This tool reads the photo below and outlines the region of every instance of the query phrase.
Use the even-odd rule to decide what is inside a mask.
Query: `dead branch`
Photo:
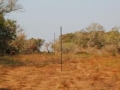
[[[1,0],[0,3],[0,14],[4,14],[3,15],[14,11],[18,11],[22,10],[22,6],[19,4],[17,4],[18,0],[3,0],[5,1]]]

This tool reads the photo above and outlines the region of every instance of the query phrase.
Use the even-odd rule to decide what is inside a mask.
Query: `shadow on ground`
[[[0,65],[5,66],[15,67],[20,66],[24,66],[25,64],[25,63],[19,60],[14,60],[10,58],[11,59],[7,58],[0,58]],[[1,90],[1,89],[0,88],[0,90]]]
[[[0,90],[9,90],[11,89],[5,88],[0,88]]]
[[[5,57],[0,57],[0,66],[1,66],[5,67],[3,66],[7,67],[5,66],[12,67],[18,67],[25,66],[29,66],[42,67],[54,64],[61,64],[61,61],[59,60],[27,60],[23,61],[18,59],[19,60],[14,60],[13,58]],[[65,62],[67,62],[67,60],[62,61]]]

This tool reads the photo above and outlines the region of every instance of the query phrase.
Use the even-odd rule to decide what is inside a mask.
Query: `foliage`
[[[63,43],[63,48],[62,48],[64,53],[67,53],[74,52],[75,48],[75,44],[73,43]]]
[[[16,21],[8,19],[9,20],[5,20],[3,16],[4,15],[0,15],[0,53],[4,52],[4,50],[5,50],[9,47],[9,43],[10,43],[12,39],[13,41],[16,37],[15,32],[16,34],[17,24],[16,26]]]
[[[8,19],[7,20],[3,17],[8,13],[9,13],[13,11],[18,11],[22,9],[22,6],[17,4],[17,0],[1,0],[0,3],[0,54],[4,53],[6,50],[11,51],[8,49],[12,47],[8,44],[12,43],[10,42],[16,38],[16,32],[18,28],[17,23],[16,25],[16,21]]]
[[[20,29],[21,30],[17,31],[16,36],[17,37],[13,40],[12,41],[10,44],[10,46],[13,46],[17,49],[18,53],[22,53],[27,54],[36,52],[40,52],[40,49],[44,42],[44,40],[42,39],[37,39],[33,38],[29,39],[26,39],[26,34],[25,36],[24,30]]]
[[[118,27],[114,27],[111,31],[107,32],[105,36],[106,38],[105,42],[106,40],[106,44],[105,47],[106,45],[106,50],[110,52],[117,53],[115,52],[120,52],[119,50],[120,46],[120,35],[119,28]]]
[[[87,36],[88,35],[85,30],[81,30],[83,31],[78,31],[74,33],[75,35],[74,41],[73,42],[80,47],[85,48],[87,47],[87,45],[89,38],[85,36]]]
[[[4,15],[11,12],[21,10],[22,8],[22,6],[18,4],[17,5],[18,0],[1,0],[0,3],[0,14]]]
[[[40,49],[44,42],[44,41],[45,40],[32,38],[28,40],[25,40],[24,49],[22,52],[25,53],[29,53],[40,52]]]
[[[119,27],[115,27],[113,28],[108,32],[106,32],[103,26],[97,23],[93,23],[91,24],[86,28],[79,31],[77,31],[74,33],[69,33],[62,35],[63,48],[63,52],[67,53],[72,52],[76,52],[74,53],[81,52],[97,53],[104,52],[109,52],[114,53],[112,54],[119,53],[120,51],[120,34],[119,29],[120,29]],[[59,52],[60,50],[59,51],[60,45],[60,38],[58,41],[57,39],[55,44],[56,48],[56,51]]]
[[[7,67],[5,66],[11,67],[15,67],[24,66],[25,64],[25,63],[19,60],[14,60],[12,57],[8,56],[3,56],[5,57],[0,57],[0,66],[4,66]]]
[[[23,29],[18,25],[17,25],[16,21],[8,19],[5,19],[4,16],[9,13],[14,11],[18,11],[22,9],[22,6],[18,4],[17,3],[18,0],[1,0],[0,3],[0,54],[4,53],[5,51],[8,54],[10,54],[12,50],[13,51],[16,53],[29,53],[40,52],[40,49],[44,42],[44,40],[42,39],[36,39],[32,38],[30,39],[26,39],[26,36]]]
[[[72,42],[75,36],[73,33],[68,33],[63,35],[62,34],[62,38],[63,42],[67,42],[68,43]]]

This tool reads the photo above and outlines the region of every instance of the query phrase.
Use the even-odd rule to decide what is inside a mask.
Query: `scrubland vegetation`
[[[79,53],[83,52],[87,53],[104,54],[109,53],[113,55],[116,55],[120,53],[120,31],[119,33],[120,27],[116,26],[115,26],[109,30],[105,30],[105,29],[101,24],[97,23],[93,23],[81,30],[77,30],[76,32],[72,33],[68,33],[61,36],[59,36],[59,39],[55,40],[54,44],[50,42],[50,43],[45,42],[45,40],[40,38],[36,39],[35,38],[27,39],[26,35],[24,32],[24,28],[21,28],[20,25],[17,24],[17,21],[5,18],[6,14],[8,14],[14,11],[18,11],[22,9],[22,6],[17,4],[17,1],[15,0],[2,0],[0,3],[0,8],[1,6],[0,13],[0,55],[9,54],[29,54],[42,52],[40,50],[43,45],[45,46],[47,52],[50,52],[49,48],[51,47],[53,50],[55,47],[55,52],[59,53],[60,51],[60,37],[61,39],[62,37],[63,47],[63,53]]]
[[[120,31],[119,33],[120,28],[116,26],[111,29],[112,30],[106,31],[103,26],[97,23],[93,23],[91,24],[87,27],[86,28],[79,31],[77,31],[73,33],[68,33],[61,36],[59,37],[62,38],[63,42],[63,52],[66,53],[77,53],[84,52],[88,53],[101,54],[110,53],[114,55],[119,54],[120,50]],[[60,40],[57,40],[56,43],[56,49],[59,53],[59,51],[60,43],[59,45]]]
[[[23,28],[19,27],[21,26],[16,23],[18,22],[13,20],[7,19],[6,20],[5,15],[13,11],[18,11],[22,9],[22,6],[17,4],[17,0],[1,0],[0,3],[0,90],[120,90],[120,31],[119,33],[120,28],[116,26],[112,28],[112,29],[108,31],[104,29],[104,28],[101,24],[97,23],[93,23],[91,24],[87,27],[85,29],[79,30],[73,33],[68,33],[61,36],[60,36],[58,40],[57,41],[56,39],[54,44],[50,43],[45,43],[45,40],[40,38],[36,39],[35,38],[27,39]],[[60,38],[62,38],[63,46],[63,69],[61,73],[60,49]],[[44,45],[44,43],[48,53],[42,53],[40,50],[41,46]],[[55,47],[55,52],[49,52],[49,49],[50,45],[53,50]]]

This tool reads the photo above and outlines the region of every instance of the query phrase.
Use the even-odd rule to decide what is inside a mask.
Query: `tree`
[[[80,52],[97,53],[101,54],[105,53],[109,53],[108,52],[113,54],[113,55],[120,53],[120,27],[116,27],[116,26],[112,28],[113,29],[107,32],[105,32],[105,31],[102,25],[101,25],[97,23],[93,23],[91,24],[85,29],[83,29],[74,33],[69,33],[62,35],[63,49],[62,49],[64,53],[71,53],[69,52],[75,53]],[[56,50],[58,52],[60,52],[60,38],[55,42]]]
[[[4,15],[0,15],[0,53],[2,53],[3,52],[5,47],[3,46],[6,46],[6,41],[4,39],[6,35],[5,32],[6,31],[4,27],[4,24],[5,20],[3,16]]]
[[[10,44],[10,46],[12,46],[16,48],[19,54],[20,53],[29,54],[29,53],[40,52],[40,49],[44,42],[44,40],[42,39],[37,39],[33,38],[29,39],[26,38],[26,34],[25,34],[23,29],[21,28],[20,27],[18,31],[17,29],[16,36],[17,37],[13,40],[12,41]]]
[[[69,33],[62,35],[63,44],[64,43],[68,43],[72,42],[75,36],[73,33]]]
[[[24,44],[25,48],[24,46],[24,52],[28,53],[29,51],[29,53],[40,52],[40,49],[44,42],[44,40],[42,39],[38,39],[32,38],[30,39],[25,41],[25,46]]]
[[[14,11],[18,11],[22,9],[22,6],[17,4],[17,1],[19,0],[0,0],[0,53],[3,53],[7,48],[8,50],[10,42],[16,38],[16,31],[18,28],[17,23],[16,25],[16,21],[8,19],[7,20],[4,18],[4,14],[5,16],[6,14],[11,12]]]
[[[22,10],[22,6],[19,4],[17,4],[18,0],[0,0],[0,14],[4,15],[13,11],[17,11],[20,10],[18,11]]]
[[[88,34],[84,29],[79,31],[78,31],[74,33],[75,35],[75,37],[73,41],[75,44],[82,48],[87,48],[87,44],[89,39],[87,36]]]
[[[15,36],[17,27],[16,22],[16,21],[8,19],[9,20],[5,20],[3,16],[4,15],[0,15],[0,52],[3,53],[5,49],[6,50],[8,47],[9,49],[9,44],[14,38],[15,40],[16,34]]]
[[[86,30],[88,33],[87,37],[89,38],[88,45],[88,47],[93,47],[102,48],[104,41],[104,32],[105,34],[103,26],[97,23],[92,23],[91,25],[86,28]]]
[[[116,53],[119,48],[120,50],[120,34],[119,30],[120,28],[119,27],[115,27],[113,28],[112,29],[112,30],[106,33],[105,37],[107,37],[105,39],[106,43],[105,41],[106,46],[105,47],[106,51],[113,51],[111,52]],[[120,51],[119,50],[119,52],[120,52]]]
[[[45,47],[47,51],[48,54],[50,52],[49,49],[49,48],[52,43],[50,41],[49,43],[45,43]]]
[[[9,46],[15,47],[18,52],[19,53],[23,52],[25,43],[26,41],[26,36],[22,28],[21,29],[19,25],[19,28],[17,28],[16,32],[15,36],[16,34],[16,38],[11,41],[11,43],[9,43]]]

